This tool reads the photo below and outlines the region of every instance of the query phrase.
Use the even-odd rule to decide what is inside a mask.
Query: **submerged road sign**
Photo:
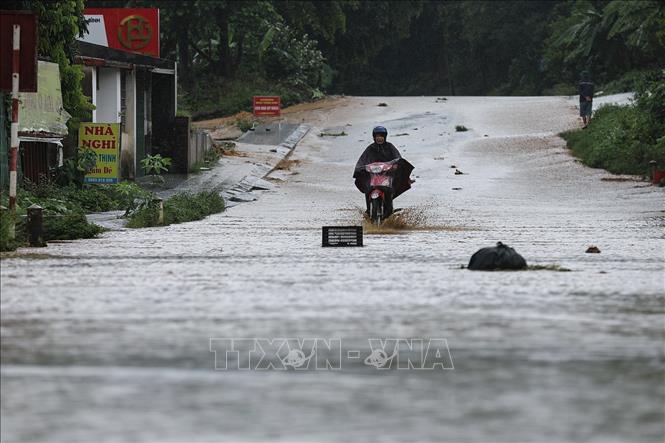
[[[325,247],[363,246],[363,230],[362,226],[322,226],[322,246]]]

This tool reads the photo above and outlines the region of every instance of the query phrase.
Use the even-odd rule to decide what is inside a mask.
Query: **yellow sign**
[[[85,177],[85,183],[118,183],[119,169],[120,139],[120,131],[118,123],[84,123],[82,122],[79,129],[79,150],[91,150],[96,153],[97,159],[95,167]]]

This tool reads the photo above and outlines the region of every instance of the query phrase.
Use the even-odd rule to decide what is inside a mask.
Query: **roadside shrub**
[[[609,82],[596,88],[598,91],[602,91],[603,95],[607,95],[625,92],[636,91],[646,78],[652,77],[658,73],[651,71],[629,71],[617,79]]]
[[[164,203],[164,225],[174,224],[192,221],[200,220],[211,214],[222,212],[225,207],[224,199],[216,193],[211,191],[192,195],[187,193],[177,194],[168,199]],[[152,203],[133,213],[126,227],[135,228],[158,226],[158,209],[156,204]]]
[[[158,207],[151,202],[144,205],[140,208],[135,211],[129,216],[129,220],[126,226],[129,228],[142,228],[147,227],[158,226],[158,218],[159,216]]]
[[[200,220],[211,214],[222,212],[225,206],[223,198],[219,196],[216,192],[203,192],[195,195],[187,194],[178,194],[165,201],[164,208],[165,223],[168,224],[180,223],[189,221]]]
[[[151,194],[134,183],[123,182],[113,185],[84,184],[80,189],[76,185],[60,186],[49,184],[34,185],[28,184],[18,191],[17,201],[20,208],[24,209],[33,204],[37,204],[43,207],[46,211],[61,214],[71,211],[88,213],[89,212],[102,212],[114,210],[128,210],[132,208],[136,199],[147,199]]]
[[[617,174],[627,174],[644,175],[648,173],[650,160],[655,160],[665,166],[665,141],[663,137],[655,138],[654,127],[646,113],[637,107],[631,106],[604,106],[597,111],[587,129],[571,131],[561,134],[574,154],[590,167],[601,168]]]
[[[0,213],[0,252],[13,251],[19,246],[19,242],[15,239],[10,238],[11,215],[9,211],[3,210]]]
[[[43,237],[44,241],[61,240],[69,240],[85,238],[92,238],[104,231],[104,228],[94,224],[88,223],[84,214],[80,212],[72,212],[59,216],[45,216],[43,225],[44,233]]]
[[[235,122],[235,126],[243,132],[246,132],[253,128],[255,123],[253,119],[249,118],[237,118]]]

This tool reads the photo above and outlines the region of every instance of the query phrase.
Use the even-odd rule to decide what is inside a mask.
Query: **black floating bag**
[[[527,266],[525,259],[512,248],[500,242],[494,247],[488,247],[480,249],[472,256],[468,265],[468,269],[473,270],[513,269],[514,270],[526,268]]]

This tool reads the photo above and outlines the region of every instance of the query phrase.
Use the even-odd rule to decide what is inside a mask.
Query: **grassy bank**
[[[574,154],[590,167],[605,169],[616,174],[626,174],[645,175],[649,173],[649,160],[656,160],[661,165],[665,165],[665,141],[662,137],[658,140],[640,130],[639,122],[642,117],[639,110],[630,106],[605,106],[598,110],[587,129],[570,131],[561,134]]]
[[[215,192],[203,192],[196,194],[188,194],[186,193],[178,194],[164,201],[164,222],[159,224],[159,210],[157,205],[152,202],[145,205],[133,213],[131,215],[127,226],[131,228],[138,228],[167,225],[192,221],[200,220],[210,215],[224,211],[225,205],[223,198]]]
[[[631,106],[604,106],[596,111],[588,128],[566,132],[561,134],[574,154],[590,167],[601,168],[617,174],[649,175],[649,161],[656,160],[660,169],[665,169],[665,72],[658,78],[642,82],[636,94],[636,104]]]
[[[15,238],[11,239],[9,233],[11,220],[9,212],[3,210],[0,216],[0,251],[10,251],[27,244],[26,217],[28,207],[35,204],[43,208],[43,241],[82,239],[94,237],[105,230],[101,227],[87,222],[85,213],[118,210],[130,211],[134,206],[137,199],[147,199],[151,194],[132,183],[122,183],[117,185],[84,185],[80,188],[74,185],[58,186],[53,184],[41,185],[28,185],[18,189],[17,197]],[[8,196],[3,194],[2,205],[8,207]]]

